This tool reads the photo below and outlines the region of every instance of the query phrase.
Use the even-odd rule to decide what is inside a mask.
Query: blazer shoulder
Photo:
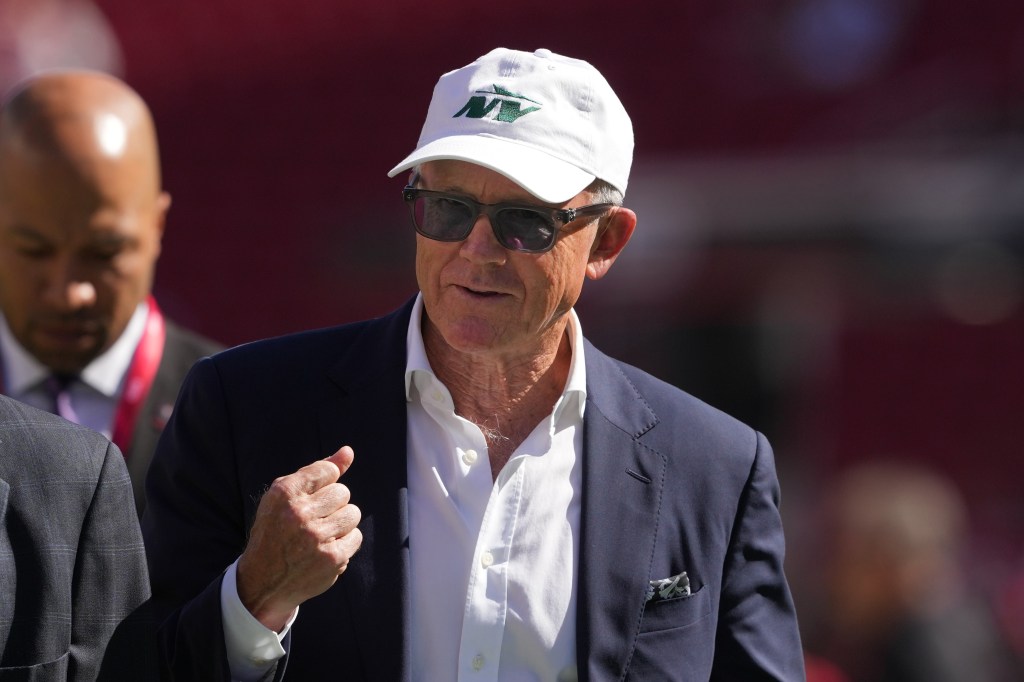
[[[86,427],[76,424],[49,412],[28,405],[4,395],[0,394],[0,428],[7,432],[33,432],[41,434],[51,433],[69,433],[84,441],[104,445],[109,442],[104,436]]]
[[[58,425],[64,420],[51,413],[32,407],[0,393],[0,424],[4,429],[19,428],[21,424],[31,424]]]
[[[602,395],[609,386],[621,391],[627,398],[643,401],[652,413],[652,417],[660,423],[670,416],[677,419],[682,417],[685,424],[692,426],[691,422],[696,422],[708,428],[752,433],[752,427],[684,390],[632,365],[608,356],[587,341],[586,348],[588,383]]]
[[[635,435],[637,440],[664,453],[678,451],[681,443],[691,444],[694,456],[722,459],[742,458],[741,468],[749,466],[759,447],[758,439],[763,439],[754,428],[685,391],[634,366],[608,356],[586,342],[588,401],[613,423],[620,420],[623,430],[640,429]]]
[[[101,434],[52,414],[0,395],[0,474],[6,479],[16,475],[63,479],[76,478],[87,472],[91,478],[97,478],[110,449],[114,450],[120,460],[120,450]]]
[[[353,368],[365,365],[373,358],[384,356],[401,345],[403,350],[411,306],[411,302],[386,316],[324,328],[304,331],[246,343],[217,353],[211,359],[221,372],[231,374],[237,371],[251,371],[252,367],[257,366],[268,372],[283,371],[293,375],[304,372],[319,373],[347,360]]]
[[[224,345],[183,327],[171,320],[166,320],[166,331],[165,354],[187,357],[193,362],[199,358],[211,355],[224,349]]]

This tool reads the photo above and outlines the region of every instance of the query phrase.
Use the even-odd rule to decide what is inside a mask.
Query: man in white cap
[[[588,63],[541,50],[531,53],[497,49],[438,81],[417,148],[389,174],[410,173],[403,195],[416,230],[418,294],[399,310],[381,319],[247,345],[199,362],[186,382],[148,476],[149,513],[143,523],[156,603],[169,614],[159,633],[165,672],[175,679],[264,679],[429,680],[800,680],[804,675],[795,612],[782,568],[784,549],[773,455],[763,436],[675,388],[602,354],[585,339],[573,308],[586,278],[603,278],[631,237],[637,216],[623,204],[634,143],[629,116],[604,78]]]

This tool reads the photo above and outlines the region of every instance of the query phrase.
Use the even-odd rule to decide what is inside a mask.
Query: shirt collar
[[[81,381],[107,397],[114,397],[119,389],[144,332],[148,313],[148,305],[144,302],[137,307],[124,331],[111,347],[85,367],[79,377]],[[6,390],[12,395],[24,394],[46,379],[52,371],[41,363],[16,340],[4,317],[0,313],[0,355],[3,361],[3,377]]]
[[[574,410],[578,410],[578,418],[582,420],[586,401],[586,370],[583,354],[583,337],[580,323],[574,309],[570,309],[568,331],[572,354],[568,378],[561,397],[555,407],[555,413],[574,405]],[[421,322],[423,307],[423,295],[418,293],[411,313],[407,336],[407,359],[405,377],[406,397],[407,401],[412,399],[411,389],[416,374],[423,372],[436,382],[436,377],[427,358],[423,341]]]

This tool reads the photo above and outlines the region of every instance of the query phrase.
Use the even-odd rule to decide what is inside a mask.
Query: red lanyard
[[[115,411],[111,440],[118,446],[126,457],[131,444],[138,415],[151,387],[162,357],[166,335],[164,318],[154,298],[150,295],[147,299],[148,311],[144,333],[137,347],[126,375],[122,394]]]

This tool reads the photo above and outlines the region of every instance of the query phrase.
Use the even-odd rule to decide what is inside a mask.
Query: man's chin
[[[28,348],[35,358],[55,373],[64,374],[78,374],[100,354],[102,345],[95,337],[89,337],[76,340],[66,340],[56,343],[49,339],[47,343],[37,343]]]

